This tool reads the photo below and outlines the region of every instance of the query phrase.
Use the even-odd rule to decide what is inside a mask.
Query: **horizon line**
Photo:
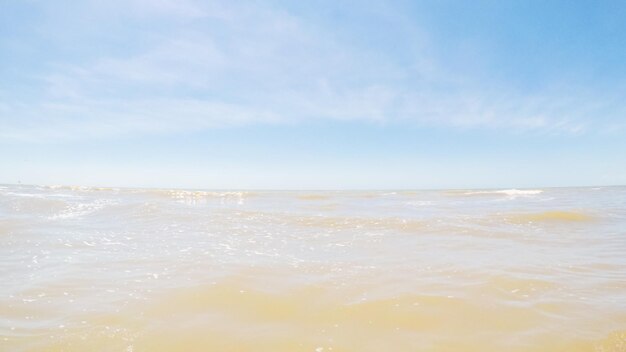
[[[41,184],[19,183],[0,183],[0,186],[16,186],[39,187],[44,187],[52,189],[61,188],[109,189],[128,190],[169,190],[192,191],[225,192],[363,192],[395,192],[399,191],[403,192],[410,191],[445,191],[486,190],[534,190],[557,189],[594,188],[605,188],[626,187],[626,184],[600,185],[557,186],[508,187],[489,187],[463,188],[459,187],[445,188],[367,188],[355,189],[345,188],[321,188],[317,189],[313,188],[287,188],[283,189],[261,188],[212,188],[158,187],[117,186],[104,186],[100,185],[96,186],[60,184]]]

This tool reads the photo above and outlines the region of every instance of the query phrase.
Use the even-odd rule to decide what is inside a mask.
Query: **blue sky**
[[[4,1],[0,8],[0,183],[70,184],[157,187],[306,189],[531,187],[626,184],[626,16],[626,4],[619,1],[288,1],[96,0],[92,1]]]

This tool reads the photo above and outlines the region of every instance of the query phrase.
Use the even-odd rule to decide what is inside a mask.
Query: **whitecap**
[[[509,189],[504,190],[500,190],[478,191],[469,191],[462,194],[467,195],[481,195],[500,194],[505,195],[511,197],[524,196],[528,196],[537,195],[543,193],[543,190],[529,190]]]

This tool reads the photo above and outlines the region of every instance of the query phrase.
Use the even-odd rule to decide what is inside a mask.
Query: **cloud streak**
[[[408,124],[454,128],[478,128],[575,134],[621,128],[626,111],[620,103],[620,91],[610,96],[576,87],[560,88],[558,84],[529,91],[523,91],[466,75],[462,70],[449,66],[435,54],[437,46],[419,26],[406,18],[400,10],[391,8],[385,13],[398,27],[394,33],[406,33],[404,38],[392,38],[402,45],[400,57],[377,46],[364,46],[352,39],[374,33],[326,26],[278,7],[264,7],[256,3],[239,4],[160,0],[156,1],[135,0],[130,2],[92,2],[74,16],[95,20],[83,36],[76,34],[79,45],[86,45],[94,38],[109,37],[107,23],[116,23],[110,49],[98,54],[96,49],[76,54],[67,60],[55,54],[44,58],[38,73],[18,72],[17,83],[27,88],[16,91],[1,85],[0,139],[26,142],[61,141],[91,138],[107,138],[137,134],[163,134],[256,124],[279,124],[323,120],[361,121],[365,123]],[[60,25],[63,32],[80,30],[84,21],[60,23],[52,11],[42,11],[49,17],[39,24],[39,32],[53,31]],[[62,43],[55,50],[70,51]]]

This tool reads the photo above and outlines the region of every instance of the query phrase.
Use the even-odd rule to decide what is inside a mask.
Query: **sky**
[[[370,189],[515,188],[626,185],[626,4],[622,1],[348,1],[285,1],[93,0],[79,1],[9,0],[0,2],[0,183],[216,189]]]

